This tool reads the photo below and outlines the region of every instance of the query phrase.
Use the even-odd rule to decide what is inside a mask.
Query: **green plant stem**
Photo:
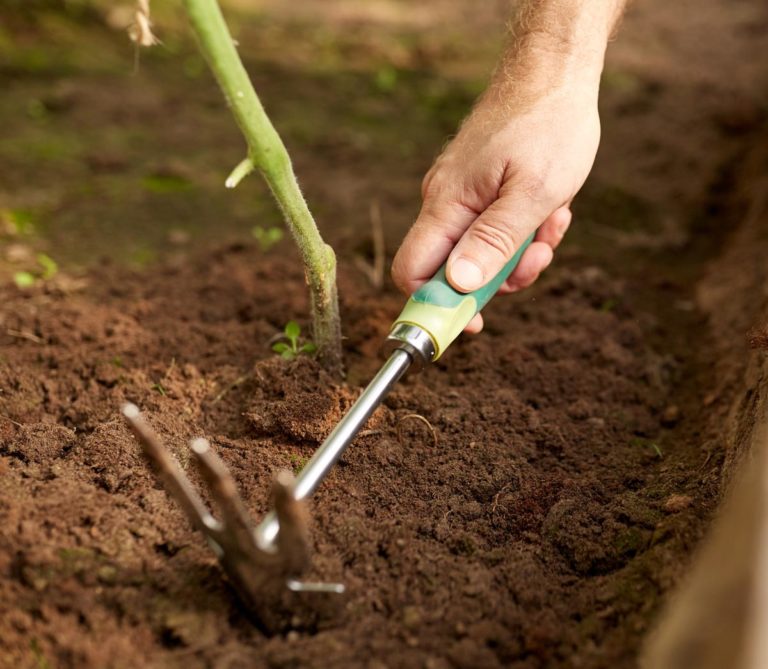
[[[262,173],[277,201],[300,252],[310,293],[313,325],[313,339],[318,348],[318,358],[326,368],[339,375],[342,369],[341,350],[341,335],[336,282],[336,261],[334,252],[323,240],[301,192],[286,148],[263,108],[240,59],[218,4],[216,0],[183,0],[202,51],[224,93],[230,108],[246,140],[249,160]],[[247,166],[240,163],[236,177],[247,174]]]

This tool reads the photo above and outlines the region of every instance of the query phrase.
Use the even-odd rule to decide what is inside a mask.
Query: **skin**
[[[408,296],[430,277],[448,258],[447,277],[453,287],[463,293],[478,289],[496,275],[524,241],[536,230],[536,237],[499,293],[511,293],[531,285],[549,264],[571,221],[570,203],[584,183],[592,167],[599,143],[600,129],[597,100],[606,47],[625,6],[623,0],[531,0],[522,4],[510,24],[510,41],[489,86],[457,133],[426,175],[422,184],[423,203],[419,216],[405,238],[393,262],[392,273],[396,285]],[[483,327],[480,313],[466,327],[467,332],[479,332]]]

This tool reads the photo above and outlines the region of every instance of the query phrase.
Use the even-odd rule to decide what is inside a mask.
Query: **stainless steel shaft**
[[[314,454],[297,477],[294,490],[296,499],[301,500],[310,496],[322,481],[387,394],[409,367],[413,359],[409,353],[401,349],[396,349],[350,409]],[[280,525],[273,510],[264,519],[256,530],[256,540],[262,550],[272,550]]]

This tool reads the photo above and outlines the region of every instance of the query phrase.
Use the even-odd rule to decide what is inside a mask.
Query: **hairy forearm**
[[[623,12],[627,0],[525,0],[518,3],[509,27],[512,34],[518,36],[538,36],[549,42],[558,44],[568,52],[585,47],[593,47],[601,42],[603,46],[616,27]]]
[[[567,79],[581,81],[596,88],[602,69],[607,44],[620,21],[627,0],[525,0],[518,4],[509,25],[509,37],[508,44],[495,72],[485,97],[487,102],[496,101],[518,109],[534,101]]]
[[[446,275],[453,288],[466,293],[488,283],[532,235],[536,236],[505,285],[508,292],[529,286],[549,263],[571,220],[569,205],[588,177],[601,135],[597,99],[607,43],[616,27],[625,4],[624,0],[515,0],[518,10],[510,23],[510,41],[486,92],[427,174],[422,184],[423,205],[417,220],[397,254],[393,266],[393,276],[403,291],[410,294],[446,262]],[[468,327],[474,332],[482,328],[479,313]]]

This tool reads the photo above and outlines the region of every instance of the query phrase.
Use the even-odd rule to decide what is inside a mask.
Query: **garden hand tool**
[[[395,321],[384,345],[390,356],[377,374],[294,480],[289,472],[280,472],[273,485],[274,508],[258,526],[254,527],[237,492],[233,479],[205,440],[195,439],[190,446],[203,478],[223,517],[219,521],[211,514],[171,455],[163,446],[133,405],[123,406],[123,415],[166,488],[182,507],[194,526],[203,532],[244,600],[253,606],[263,602],[265,591],[277,584],[295,592],[344,592],[342,584],[308,583],[297,579],[309,563],[308,533],[303,503],[316,489],[394,385],[412,365],[417,369],[438,359],[472,319],[490,300],[517,265],[524,251],[533,239],[533,234],[489,284],[471,293],[459,293],[447,282],[445,265],[410,297],[399,317]]]
[[[292,577],[303,572],[309,561],[305,510],[293,493],[293,475],[289,472],[280,472],[274,480],[272,493],[276,516],[281,526],[272,551],[262,551],[254,543],[254,526],[244,504],[238,495],[235,482],[222,461],[211,449],[207,440],[199,438],[191,441],[190,445],[195,461],[212,500],[219,509],[221,520],[213,516],[171,454],[148,424],[134,404],[127,404],[122,407],[122,413],[129,427],[142,446],[144,456],[152,465],[165,488],[177,501],[195,528],[203,533],[238,590],[250,604],[255,604],[278,575],[292,590],[309,590],[318,589],[314,584],[298,582]],[[338,590],[332,586],[319,586],[321,590]]]

